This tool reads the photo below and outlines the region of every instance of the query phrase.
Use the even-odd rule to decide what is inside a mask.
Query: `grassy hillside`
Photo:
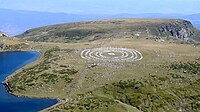
[[[72,42],[87,41],[91,41],[104,38],[132,38],[137,37],[137,38],[141,37],[148,38],[159,39],[164,37],[168,38],[168,37],[185,40],[200,40],[199,31],[193,27],[191,23],[187,21],[183,20],[167,19],[114,19],[110,20],[103,20],[91,21],[81,22],[62,24],[55,25],[42,27],[34,29],[29,30],[22,34],[17,36],[17,37],[27,39],[25,40],[44,42]]]
[[[170,43],[167,41],[158,43],[152,40],[148,40],[141,38],[136,39],[125,38],[121,39],[102,39],[91,42],[71,43],[64,43],[28,42],[30,46],[24,47],[24,50],[28,50],[32,49],[40,51],[42,54],[41,58],[37,61],[29,65],[14,73],[16,74],[7,80],[12,88],[10,92],[15,95],[33,97],[47,97],[59,99],[60,103],[53,107],[45,111],[52,112],[64,111],[69,112],[114,112],[112,111],[121,112],[137,112],[141,111],[148,112],[161,112],[163,111],[176,112],[180,110],[187,111],[192,111],[196,112],[200,111],[199,101],[200,91],[199,81],[200,79],[199,67],[200,61],[200,46],[196,45]],[[86,48],[100,48],[113,47],[117,48],[122,47],[131,49],[135,49],[142,53],[144,58],[142,60],[134,62],[127,62],[93,61],[91,60],[87,61],[81,58],[80,53]],[[95,66],[90,66],[96,63],[98,64]]]

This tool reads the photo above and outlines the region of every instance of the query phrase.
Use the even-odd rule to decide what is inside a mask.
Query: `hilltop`
[[[148,39],[154,39],[171,38],[185,40],[193,40],[200,41],[199,32],[196,28],[195,29],[189,21],[177,19],[111,19],[109,20],[105,20],[89,21],[79,22],[60,24],[41,27],[39,28],[31,29],[22,34],[17,36],[17,37],[25,39],[30,41],[43,42],[71,42],[90,41],[107,38],[125,38],[144,37]]]

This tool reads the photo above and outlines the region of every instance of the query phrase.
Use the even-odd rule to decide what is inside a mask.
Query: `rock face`
[[[168,24],[169,25],[164,25],[159,27],[158,30],[160,35],[166,34],[170,34],[168,35],[170,36],[181,39],[187,39],[193,36],[194,34],[195,36],[195,31],[196,31],[193,27],[191,23],[187,21],[183,20],[184,21],[177,20],[176,22]]]
[[[9,37],[9,35],[3,32],[0,32],[0,37]]]
[[[8,35],[6,33],[0,32],[0,50],[2,50],[4,46],[3,38],[1,37],[8,37]]]
[[[0,50],[2,50],[4,45],[4,44],[0,38]]]
[[[177,19],[110,19],[112,20],[107,20],[89,21],[83,22],[69,23],[49,26],[33,29],[27,31],[21,35],[17,37],[23,38],[27,40],[33,41],[52,42],[64,42],[83,41],[94,40],[104,38],[121,38],[134,37],[155,38],[168,37],[185,40],[193,40],[200,41],[199,31],[193,27],[191,23],[189,21]]]

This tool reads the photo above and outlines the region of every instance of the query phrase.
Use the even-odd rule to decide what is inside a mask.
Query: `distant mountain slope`
[[[196,19],[200,20],[200,13],[196,14],[194,14],[185,16],[185,18],[192,20],[198,20]]]
[[[185,16],[183,18],[192,22],[193,25],[200,30],[200,13],[198,14],[196,14]]]
[[[72,22],[94,19],[100,18],[104,18],[101,16],[97,16],[89,15],[91,16],[83,15],[70,14],[58,13],[54,13],[40,12],[28,11],[12,10],[4,9],[0,9],[0,31],[2,31],[7,33],[10,35],[14,35],[22,33],[27,30],[33,28],[44,26],[48,25],[61,23]]]
[[[105,38],[115,38],[136,37],[147,37],[151,38],[170,37],[177,38],[185,40],[192,39],[199,40],[199,31],[193,27],[191,23],[189,21],[174,19],[113,19],[109,20],[105,20],[91,21],[82,22],[70,23],[54,25],[37,28],[29,30],[22,34],[17,36],[18,37],[23,38],[27,40],[33,41],[48,42],[63,42],[84,41],[84,40],[88,41]]]
[[[11,10],[5,9],[0,9],[0,31],[2,31],[7,33],[10,35],[16,35],[24,32],[29,29],[38,27],[50,25],[54,24],[58,24],[70,22],[75,22],[87,20],[105,19],[118,18],[177,18],[190,20],[194,26],[200,29],[200,18],[199,20],[200,14],[196,14],[187,16],[188,15],[170,14],[148,13],[144,14],[127,14],[107,15],[85,15],[75,14],[55,13],[40,12],[28,11]]]

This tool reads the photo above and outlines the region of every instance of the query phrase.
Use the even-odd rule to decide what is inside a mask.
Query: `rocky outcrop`
[[[4,44],[0,38],[0,50],[2,50],[4,46]]]
[[[169,37],[170,36],[181,39],[186,40],[191,37],[196,35],[195,34],[196,31],[192,25],[189,21],[181,20],[177,20],[173,23],[171,23],[164,25],[160,25],[162,26],[158,27],[159,34],[162,35],[166,35],[166,33]]]
[[[3,50],[4,46],[4,41],[3,43],[4,39],[2,38],[6,37],[9,37],[8,34],[4,33],[5,32],[0,32],[0,50]]]
[[[9,35],[3,32],[0,32],[0,37],[9,37]]]

